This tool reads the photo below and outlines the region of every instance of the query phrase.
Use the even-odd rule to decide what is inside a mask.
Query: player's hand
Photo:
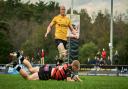
[[[76,35],[77,31],[75,30],[73,30],[72,33],[74,35]]]
[[[79,39],[78,35],[74,35],[73,38],[78,39]]]

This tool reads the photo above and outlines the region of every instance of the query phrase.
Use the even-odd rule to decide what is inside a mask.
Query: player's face
[[[73,66],[72,67],[74,71],[78,71],[79,69],[77,67]]]
[[[63,17],[65,14],[65,8],[66,7],[62,6],[60,8],[60,13]]]

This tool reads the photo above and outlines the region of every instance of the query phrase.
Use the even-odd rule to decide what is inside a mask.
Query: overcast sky
[[[92,12],[96,12],[96,13],[100,10],[102,10],[104,12],[105,9],[108,9],[110,13],[110,10],[111,0],[74,0],[74,9],[79,11],[81,8],[84,9],[86,9],[90,16],[94,13]],[[113,0],[114,2],[114,12],[119,13],[117,14],[122,13],[126,13],[126,9],[128,9],[128,0]],[[40,0],[43,1],[47,2],[52,1],[56,1],[60,3],[60,5],[65,5],[67,9],[70,8],[71,4],[71,0]],[[40,1],[38,0],[29,0],[33,3]],[[21,0],[25,2],[28,0]]]

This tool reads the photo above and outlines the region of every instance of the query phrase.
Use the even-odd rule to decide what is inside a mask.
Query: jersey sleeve
[[[56,18],[55,16],[51,22],[51,25],[55,25],[56,23]]]

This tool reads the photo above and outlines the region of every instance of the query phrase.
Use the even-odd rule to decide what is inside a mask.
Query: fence
[[[102,65],[96,66],[98,65],[93,65],[81,64],[80,71],[80,75],[100,75],[115,76],[128,76],[128,65]]]
[[[80,66],[80,70],[79,74],[82,75],[100,75],[115,76],[128,76],[128,65],[102,65],[96,66],[98,65],[93,65],[81,64]],[[8,74],[9,68],[7,67],[6,69],[5,64],[0,64],[0,74]],[[10,68],[11,70],[13,75],[14,74],[16,73],[17,75],[17,72],[13,73],[13,71],[14,71],[12,67]],[[33,64],[33,66],[43,66],[40,64]],[[50,64],[51,66],[55,66],[55,64]],[[27,68],[23,66],[24,69],[28,69]]]

